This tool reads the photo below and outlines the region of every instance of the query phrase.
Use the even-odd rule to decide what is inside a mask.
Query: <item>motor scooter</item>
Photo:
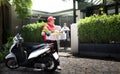
[[[57,61],[59,57],[57,52],[55,50],[53,43],[44,43],[38,44],[31,46],[33,45],[25,45],[22,41],[23,37],[22,39],[21,34],[18,33],[13,39],[13,43],[9,50],[9,54],[5,57],[5,63],[7,67],[11,69],[15,69],[21,66],[26,67],[32,68],[36,68],[41,69],[45,71],[55,71],[57,69],[58,61]]]

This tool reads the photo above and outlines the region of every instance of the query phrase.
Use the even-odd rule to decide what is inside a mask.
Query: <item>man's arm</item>
[[[45,34],[45,25],[42,30],[41,35],[44,36]]]

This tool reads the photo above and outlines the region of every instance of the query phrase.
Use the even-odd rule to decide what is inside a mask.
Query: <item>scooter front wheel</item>
[[[55,71],[57,68],[57,62],[53,57],[49,57],[47,64],[47,67],[43,70],[50,72]]]
[[[16,58],[8,58],[10,59],[6,59],[5,63],[7,67],[11,69],[15,69],[19,67],[19,66],[16,60],[14,59]]]

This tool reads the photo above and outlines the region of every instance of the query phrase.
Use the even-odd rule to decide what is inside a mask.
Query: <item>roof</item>
[[[99,5],[101,2],[101,0],[76,0],[79,2],[87,3],[93,5]]]
[[[62,0],[32,0],[33,4],[32,9],[35,10],[47,12],[52,13],[61,11],[71,9],[73,9],[73,1],[71,0],[64,0],[66,1]]]
[[[38,16],[38,15],[47,16],[52,16],[50,15],[55,16],[62,16],[60,15],[64,16],[62,15],[67,16],[73,16],[73,9],[67,9],[69,10],[65,10],[52,13],[43,11],[36,10],[32,10],[32,14]]]

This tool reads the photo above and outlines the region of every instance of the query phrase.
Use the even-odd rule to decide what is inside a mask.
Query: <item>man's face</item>
[[[54,22],[56,21],[52,20],[50,21],[51,25],[54,25]]]

